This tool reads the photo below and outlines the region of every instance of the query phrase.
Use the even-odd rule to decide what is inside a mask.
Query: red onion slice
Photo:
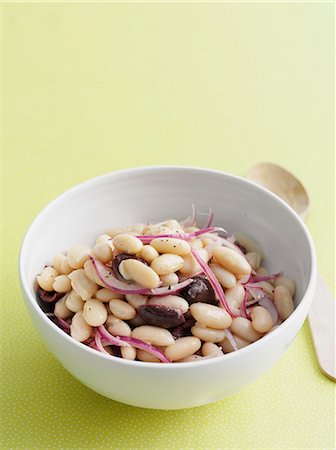
[[[102,343],[101,339],[101,335],[99,331],[97,329],[95,333],[95,337],[94,341],[96,349],[103,353],[108,354],[109,356],[109,354],[105,349]]]
[[[194,202],[192,205],[192,215],[181,221],[180,220],[180,224],[185,228],[188,227],[193,226],[196,220],[196,208]]]
[[[249,317],[246,306],[247,302],[247,297],[248,299],[249,294],[248,290],[245,290],[244,298],[241,304],[240,309],[241,314],[243,318],[249,319]]]
[[[99,333],[102,338],[109,343],[113,345],[120,346],[132,346],[137,348],[142,349],[152,354],[165,363],[169,363],[171,362],[160,350],[148,343],[138,339],[126,336],[120,336],[116,337],[110,334],[103,325],[99,326],[96,335]],[[103,347],[100,339],[96,337],[95,341],[97,348],[98,346],[99,351],[103,351],[104,353],[108,353]],[[100,349],[99,344],[101,347]]]
[[[278,312],[275,306],[270,298],[265,296],[264,298],[263,298],[258,302],[260,306],[264,307],[270,314],[272,318],[273,324],[274,325],[277,323],[278,319]]]
[[[230,331],[231,330],[225,329],[224,328],[224,332],[228,340],[233,348],[234,351],[236,351],[238,350],[238,346],[236,341],[234,337]]]
[[[121,337],[116,337],[110,334],[102,324],[98,329],[97,329],[103,339],[109,343],[109,344],[119,346],[129,346],[131,345],[126,342],[124,342],[119,338]]]
[[[120,336],[119,339],[133,346],[134,347],[144,350],[156,357],[162,362],[165,363],[169,363],[171,362],[160,350],[148,343],[138,339],[126,336]]]
[[[173,294],[181,290],[186,287],[193,282],[192,278],[191,277],[175,285],[156,288],[151,290],[147,290],[147,294],[153,296],[157,296],[168,295]]]
[[[212,207],[210,207],[209,210],[208,222],[207,223],[205,226],[205,228],[210,228],[212,225],[214,217],[214,213]]]
[[[268,276],[252,276],[250,280],[249,279],[249,283],[254,284],[252,283],[257,283],[263,281],[275,280],[277,278],[281,276],[282,276],[283,272],[279,272],[279,273],[267,275]]]
[[[194,257],[198,263],[201,267],[204,273],[207,277],[219,299],[220,302],[224,308],[231,316],[235,316],[229,306],[223,290],[222,287],[217,279],[215,275],[208,265],[204,262],[195,249],[191,248],[191,251]]]

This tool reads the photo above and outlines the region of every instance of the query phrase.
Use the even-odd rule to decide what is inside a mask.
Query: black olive
[[[63,297],[65,295],[64,293],[60,293],[53,291],[49,292],[42,289],[42,288],[38,287],[37,296],[37,302],[41,309],[46,313],[52,313],[54,310],[55,305],[56,301]]]
[[[170,330],[171,334],[173,335],[175,339],[179,339],[179,338],[192,335],[191,331],[191,327],[195,324],[196,320],[192,318],[185,320],[185,323]]]
[[[122,276],[119,271],[119,266],[122,261],[129,259],[134,259],[139,261],[147,265],[148,265],[147,262],[140,258],[133,255],[128,254],[124,253],[121,253],[114,257],[112,261],[112,269],[114,274],[116,278],[123,281],[125,280]]]
[[[49,303],[54,303],[65,295],[64,293],[60,293],[55,291],[51,291],[51,292],[46,291],[40,287],[38,287],[38,295],[40,299],[44,302]]]
[[[185,319],[181,310],[169,307],[162,305],[141,305],[138,309],[139,313],[145,322],[146,324],[160,327],[168,329],[169,328],[176,327],[184,323]]]
[[[191,304],[199,302],[217,305],[217,302],[214,291],[209,281],[205,277],[197,276],[193,278],[192,284],[191,282],[187,287],[180,291],[179,296],[183,297],[189,304]]]

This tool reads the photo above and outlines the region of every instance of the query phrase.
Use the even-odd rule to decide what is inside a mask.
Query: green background
[[[284,357],[263,377],[237,395],[212,405],[189,410],[164,412],[138,409],[108,400],[89,390],[71,377],[45,349],[30,322],[20,292],[17,270],[19,247],[25,231],[39,210],[64,190],[91,177],[121,168],[160,164],[177,164],[207,167],[243,175],[256,162],[269,161],[279,163],[295,173],[308,188],[312,209],[307,222],[316,245],[320,272],[331,286],[334,282],[334,191],[333,60],[334,4],[324,3],[2,3],[2,68],[3,236],[1,319],[2,373],[1,448],[180,448],[184,447],[249,448],[328,448],[334,447],[334,384],[320,374],[306,323]]]

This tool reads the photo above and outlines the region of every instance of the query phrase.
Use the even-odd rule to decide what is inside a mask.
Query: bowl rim
[[[31,223],[25,233],[20,247],[19,258],[19,277],[26,305],[30,304],[42,321],[49,325],[60,337],[84,352],[86,351],[97,357],[111,362],[111,366],[116,363],[128,366],[132,368],[151,368],[157,370],[173,370],[221,363],[239,358],[249,351],[257,349],[280,334],[294,322],[310,297],[311,299],[316,287],[317,269],[316,253],[312,237],[305,224],[298,214],[283,200],[267,189],[248,179],[223,171],[202,167],[183,165],[152,165],[148,166],[141,166],[113,171],[91,178],[73,186],[60,194],[40,210]],[[168,364],[128,360],[110,355],[106,355],[94,349],[75,340],[47,317],[38,304],[28,285],[28,281],[24,272],[24,260],[26,256],[26,248],[28,244],[30,235],[38,224],[39,220],[51,209],[69,195],[73,195],[90,185],[98,184],[112,177],[123,177],[142,172],[152,173],[160,171],[181,171],[197,172],[202,174],[223,176],[230,180],[250,186],[264,195],[268,196],[281,206],[300,226],[308,243],[311,265],[310,276],[306,290],[299,304],[289,318],[288,318],[274,330],[260,339],[237,351],[225,354],[225,358],[212,358],[191,362],[184,362]]]

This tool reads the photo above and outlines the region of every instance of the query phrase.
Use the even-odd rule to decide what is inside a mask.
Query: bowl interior
[[[312,261],[311,246],[304,225],[292,210],[274,196],[258,186],[243,179],[218,172],[202,169],[161,167],[163,168],[143,168],[112,173],[89,181],[67,192],[59,197],[41,212],[28,231],[23,244],[21,256],[21,272],[24,282],[34,297],[34,280],[45,264],[51,264],[54,254],[65,251],[74,244],[92,245],[96,237],[114,226],[128,225],[143,222],[157,222],[170,218],[182,219],[191,213],[191,204],[194,203],[199,212],[207,212],[211,205],[215,214],[214,224],[225,228],[229,231],[239,230],[249,235],[262,245],[266,257],[263,263],[271,272],[282,271],[297,281],[296,301],[300,301],[306,290],[310,279]]]

